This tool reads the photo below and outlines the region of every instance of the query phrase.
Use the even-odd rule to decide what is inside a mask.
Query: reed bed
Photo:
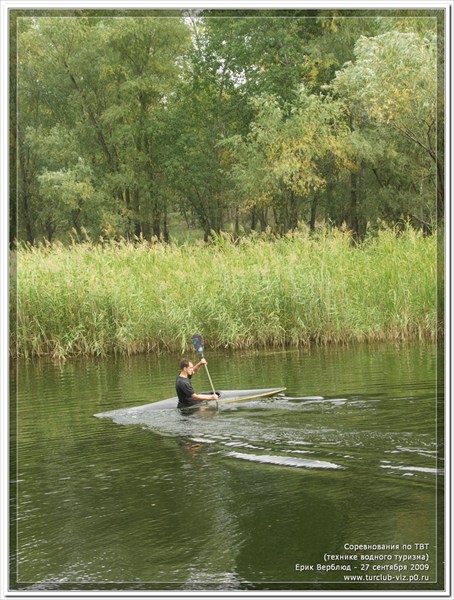
[[[62,245],[19,246],[16,253],[17,277],[12,284],[11,353],[27,357],[47,355],[59,358],[75,355],[105,355],[113,353],[170,352],[182,354],[189,351],[193,332],[202,332],[210,348],[248,349],[365,340],[436,338],[437,332],[437,236],[426,237],[411,229],[397,234],[392,230],[384,229],[358,246],[354,245],[349,234],[338,230],[322,230],[314,237],[303,231],[278,238],[258,235],[234,241],[227,235],[219,235],[212,244],[168,245],[144,241],[76,244],[66,248]]]

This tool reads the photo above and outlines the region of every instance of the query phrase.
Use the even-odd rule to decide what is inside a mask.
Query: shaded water
[[[208,353],[210,374],[217,389],[287,386],[284,396],[229,405],[185,415],[176,409],[152,413],[123,411],[115,420],[93,417],[95,413],[133,407],[173,396],[178,357],[141,357],[115,360],[19,363],[11,378],[17,383],[17,403],[12,401],[12,517],[12,587],[26,589],[289,589],[442,589],[442,492],[443,474],[441,426],[443,414],[442,379],[437,381],[437,365],[443,361],[435,346],[420,343],[401,346],[383,345],[226,355]],[[198,392],[209,387],[203,370],[192,380]],[[349,579],[345,576],[363,576],[361,584]],[[362,545],[375,549],[354,549]]]

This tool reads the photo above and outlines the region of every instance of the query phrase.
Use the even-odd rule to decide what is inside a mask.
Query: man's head
[[[180,372],[185,374],[185,375],[189,377],[192,376],[193,370],[194,369],[193,364],[189,359],[183,358],[180,362]]]

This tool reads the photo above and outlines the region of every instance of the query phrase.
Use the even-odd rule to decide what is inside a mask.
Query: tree
[[[92,176],[90,168],[81,159],[72,169],[55,171],[44,171],[38,178],[40,186],[41,194],[45,201],[39,212],[39,222],[47,232],[47,239],[51,242],[55,232],[60,228],[67,230],[73,228],[78,236],[83,236],[83,223],[90,221],[86,218],[90,205],[94,203],[95,190],[92,185]]]
[[[232,170],[232,178],[247,204],[260,206],[273,205],[278,227],[281,231],[297,228],[300,217],[301,205],[327,184],[323,174],[323,167],[330,163],[342,170],[348,162],[349,158],[345,142],[348,131],[343,113],[343,105],[331,99],[308,93],[304,88],[300,88],[297,101],[285,109],[281,109],[277,100],[271,96],[254,101],[257,112],[257,116],[245,137],[237,136],[225,140],[224,144],[233,152],[237,160]]]
[[[394,150],[394,163],[383,168],[383,163],[372,161],[371,166],[377,173],[381,170],[383,174],[377,176],[382,187],[387,177],[384,172],[393,170],[393,178],[406,179],[407,189],[412,189],[415,200],[413,210],[423,222],[431,217],[427,213],[428,198],[438,182],[437,190],[439,211],[443,206],[443,171],[436,150],[437,118],[436,43],[435,35],[427,32],[423,35],[411,32],[392,31],[372,38],[360,37],[355,46],[355,61],[346,64],[333,81],[332,88],[351,104],[352,129],[374,129],[378,135],[385,137]],[[420,198],[414,192],[415,178]],[[410,156],[412,167],[407,171]],[[399,167],[405,168],[405,173]]]
[[[201,227],[206,240],[213,230],[267,227],[273,223],[280,232],[292,229],[305,219],[313,229],[319,217],[340,225],[345,221],[358,236],[378,218],[393,222],[409,216],[424,227],[431,225],[434,182],[438,181],[440,215],[443,207],[442,157],[436,150],[436,70],[436,42],[432,19],[407,17],[391,11],[391,18],[370,18],[370,12],[328,11],[201,11],[193,15],[132,16],[126,11],[115,12],[117,19],[96,11],[79,11],[70,18],[32,16],[18,21],[18,123],[14,130],[18,151],[18,234],[32,241],[42,235],[65,239],[71,231],[87,230],[93,238],[101,235],[169,238],[168,212],[177,211]]]
[[[180,71],[179,61],[189,42],[187,29],[180,19],[127,19],[91,18],[65,19],[25,19],[24,30],[19,39],[19,102],[20,106],[19,133],[25,144],[20,146],[23,206],[26,223],[33,221],[24,210],[32,204],[39,212],[46,203],[40,184],[47,193],[60,186],[63,174],[77,173],[80,157],[90,171],[91,187],[98,192],[91,197],[103,202],[96,221],[92,221],[95,211],[82,212],[86,221],[80,224],[99,234],[102,228],[111,230],[120,235],[140,235],[147,227],[159,236],[163,210],[155,187],[156,171],[154,132],[169,95],[173,93]],[[35,160],[30,167],[27,151]],[[53,149],[50,155],[42,150],[47,147]],[[49,221],[41,218],[37,224]]]

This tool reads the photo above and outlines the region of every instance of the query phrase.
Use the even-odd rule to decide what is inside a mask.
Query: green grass
[[[191,335],[198,330],[208,340],[210,348],[258,348],[366,340],[435,338],[437,333],[437,236],[425,237],[410,228],[399,235],[385,228],[358,247],[352,244],[349,234],[336,230],[320,232],[314,237],[302,231],[279,238],[262,235],[243,238],[234,244],[228,235],[221,235],[210,245],[199,243],[176,245],[118,242],[101,245],[86,243],[66,247],[60,245],[17,248],[17,280],[13,281],[10,292],[17,295],[17,303],[12,302],[10,352],[26,357],[48,355],[61,358],[73,355],[104,355],[116,352],[129,354],[147,351],[184,353],[191,346]]]

